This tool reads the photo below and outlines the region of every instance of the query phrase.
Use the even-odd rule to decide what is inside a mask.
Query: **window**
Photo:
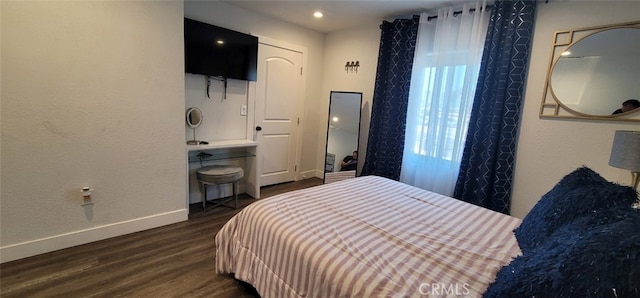
[[[429,21],[424,13],[421,18],[413,64],[405,137],[405,142],[400,181],[425,189],[451,196],[455,187],[462,157],[479,70],[489,17],[477,4],[475,11],[480,13],[463,13],[453,17],[454,9],[446,8],[440,10],[436,21]],[[465,7],[462,11],[468,11],[469,7]]]

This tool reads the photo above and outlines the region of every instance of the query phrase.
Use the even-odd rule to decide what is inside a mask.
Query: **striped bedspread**
[[[513,233],[521,220],[457,200],[384,178],[373,176],[366,176],[282,194],[259,201],[247,207],[230,220],[216,235],[216,269],[218,273],[234,273],[236,278],[252,284],[262,297],[454,297],[480,297],[494,278],[498,270],[520,252]]]
[[[327,184],[336,182],[349,179],[352,179],[356,177],[356,173],[355,169],[350,171],[330,172],[325,173],[325,176],[324,183]]]

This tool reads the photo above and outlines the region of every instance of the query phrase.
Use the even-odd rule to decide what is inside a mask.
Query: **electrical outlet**
[[[245,116],[247,115],[247,105],[241,105],[240,115]]]

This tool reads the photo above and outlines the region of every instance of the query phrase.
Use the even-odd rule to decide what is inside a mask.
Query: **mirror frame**
[[[185,117],[185,121],[187,126],[192,129],[193,139],[187,141],[187,145],[195,145],[208,144],[208,142],[196,140],[196,128],[197,128],[201,125],[203,121],[203,117],[202,113],[200,109],[196,107],[191,107],[186,110]],[[194,124],[191,120],[192,116],[191,118],[192,113],[197,113],[199,116],[199,122]]]
[[[195,107],[191,107],[186,110],[185,118],[188,127],[194,129],[200,126],[202,122],[202,113],[200,109]],[[199,115],[199,122],[196,124],[192,123],[191,118],[192,113],[198,113]]]
[[[362,122],[362,112],[363,94],[362,92],[342,91],[330,91],[329,104],[327,116],[327,128],[326,135],[324,156],[323,175],[323,184],[327,184],[327,173],[326,168],[328,151],[329,147],[329,137],[331,118],[331,111],[332,105],[334,98],[334,94],[340,93],[341,94],[351,94],[359,96],[359,106],[357,118],[358,118],[358,125],[356,139],[356,146],[355,150],[357,150],[359,154],[359,158],[361,156],[359,150],[360,141],[360,137]],[[347,177],[344,175],[336,175],[336,179],[342,180],[352,178],[358,177],[358,172],[357,168],[353,177]],[[343,157],[334,156],[334,165],[338,160],[342,161]],[[333,173],[340,173],[339,171]],[[341,173],[347,173],[346,171]]]
[[[636,28],[640,30],[640,21],[630,22],[566,30],[558,31],[554,32],[551,49],[549,65],[547,71],[543,94],[539,112],[539,118],[581,119],[615,121],[640,122],[640,118],[634,118],[640,115],[640,111],[631,111],[626,113],[613,115],[592,115],[579,112],[568,107],[556,96],[551,85],[551,80],[552,72],[561,57],[561,53],[565,51],[575,44],[592,35],[607,30],[622,28]]]

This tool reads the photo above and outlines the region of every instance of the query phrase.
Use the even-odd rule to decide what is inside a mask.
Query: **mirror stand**
[[[194,127],[192,127],[193,135],[193,140],[191,140],[187,141],[187,145],[197,145],[208,144],[208,142],[202,141],[196,139],[196,128]]]

